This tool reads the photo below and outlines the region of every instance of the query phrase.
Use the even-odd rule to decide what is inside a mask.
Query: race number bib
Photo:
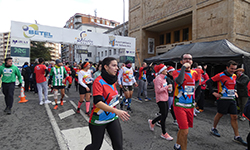
[[[54,76],[57,78],[55,79],[63,79],[62,75],[59,74],[59,75]]]
[[[228,90],[227,92],[227,96],[230,97],[235,97],[235,90],[234,89],[232,90]]]
[[[5,73],[12,73],[14,71],[12,69],[8,69],[6,68],[2,71]]]
[[[193,95],[194,93],[195,86],[185,86],[184,95]]]

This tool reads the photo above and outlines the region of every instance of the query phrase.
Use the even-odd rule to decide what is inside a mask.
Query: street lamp
[[[124,36],[125,32],[125,23],[124,25],[125,21],[125,0],[123,0],[123,29],[122,36]]]

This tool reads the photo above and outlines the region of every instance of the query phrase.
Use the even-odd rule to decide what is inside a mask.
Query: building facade
[[[49,42],[45,43],[46,48],[47,47],[51,47],[53,49],[50,50],[51,60],[52,61],[54,61],[61,58],[60,50],[61,48],[60,49],[60,44],[58,43],[47,43]]]
[[[4,59],[6,51],[7,44],[9,32],[3,32],[5,33],[0,33],[0,61],[1,63]],[[11,47],[10,43],[11,37],[10,37],[8,45],[6,57],[10,56],[10,45]]]
[[[77,13],[69,19],[64,27],[65,28],[74,29],[87,32],[103,33],[108,30],[114,28],[119,25],[119,22],[89,15],[82,14],[78,13]],[[73,62],[75,61],[79,63],[80,62],[84,62],[85,60],[94,62],[98,62],[101,58],[97,56],[97,52],[100,48],[92,46],[76,45],[67,44],[63,44],[61,53],[63,62]],[[87,52],[87,53],[84,52],[88,51]]]
[[[212,41],[226,39],[242,49],[246,51],[250,52],[250,0],[129,0],[129,36],[136,38],[136,49],[137,57],[136,65],[140,65],[143,61],[143,59],[164,53],[178,45],[188,44],[196,42]]]

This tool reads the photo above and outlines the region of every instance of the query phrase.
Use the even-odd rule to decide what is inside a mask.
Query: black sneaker
[[[8,107],[6,105],[6,109],[5,107],[4,112],[7,112]]]
[[[233,140],[233,141],[243,145],[246,146],[248,146],[247,142],[246,142],[240,137],[235,138],[235,136]]]
[[[211,131],[211,135],[212,134],[218,137],[220,137],[220,134],[219,134],[217,129],[213,128],[215,129],[211,129],[210,133]]]
[[[123,110],[123,104],[120,104],[120,109]]]
[[[10,115],[11,113],[11,108],[8,108],[6,111],[7,115]]]
[[[129,107],[126,109],[131,112],[132,113],[133,113],[132,109]]]

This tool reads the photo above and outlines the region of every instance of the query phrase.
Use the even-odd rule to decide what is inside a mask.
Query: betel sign
[[[11,56],[25,57],[29,57],[30,56],[29,49],[29,48],[15,47],[11,47]]]

